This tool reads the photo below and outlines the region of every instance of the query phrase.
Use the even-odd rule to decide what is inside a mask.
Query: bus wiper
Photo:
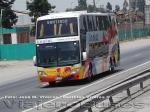
[[[39,67],[48,68],[53,66],[47,65],[36,65]]]

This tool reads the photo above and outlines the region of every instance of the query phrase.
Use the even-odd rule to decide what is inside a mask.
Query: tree
[[[107,8],[110,12],[112,10],[112,6],[109,1],[108,3],[107,1],[106,10]]]
[[[87,10],[87,4],[86,0],[78,0],[78,6],[77,6],[72,10],[76,11]]]
[[[123,6],[123,10],[126,11],[127,11],[128,4],[127,0],[124,0]]]
[[[32,22],[36,22],[37,18],[41,16],[47,15],[51,10],[55,8],[55,6],[53,6],[49,3],[48,2],[47,0],[34,0],[31,2],[27,1],[26,4],[27,2],[27,10],[31,11],[29,12],[29,16],[33,17],[32,18]]]
[[[2,25],[2,26],[6,28],[10,28],[17,22],[18,18],[14,12],[11,8],[12,8],[12,4],[16,1],[14,0],[0,0],[0,12],[2,12],[1,16],[2,14],[2,18],[1,17],[0,19],[2,19]]]
[[[88,5],[88,9],[87,7],[88,12],[94,12],[95,11],[95,7],[92,5]]]
[[[87,8],[87,1],[85,0],[78,0],[78,8],[80,8],[80,10],[86,10]]]
[[[26,2],[27,6],[27,10],[31,11],[29,12],[29,16],[32,17],[32,22],[36,23],[36,21],[38,17],[46,15],[56,7],[54,6],[53,6],[47,1],[49,0],[33,0],[30,2],[28,1]],[[35,34],[35,26],[34,26],[31,31],[31,33]]]
[[[115,10],[117,13],[120,9],[120,6],[119,5],[115,5]]]
[[[75,10],[71,8],[67,8],[66,11],[66,12],[73,11]]]

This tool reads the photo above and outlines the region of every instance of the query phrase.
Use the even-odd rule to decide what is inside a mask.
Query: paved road
[[[145,88],[141,91],[139,91],[140,89],[139,85],[137,85],[133,87],[130,88],[131,93],[135,93],[131,95],[133,96],[126,98],[128,99],[121,100],[126,97],[127,97],[126,91],[124,91],[118,94],[113,97],[114,101],[117,101],[114,103],[118,103],[117,102],[119,103],[114,106],[117,108],[112,107],[111,109],[106,110],[106,112],[149,112],[150,110],[150,86],[147,85],[150,85],[150,80],[146,80],[148,81],[144,82],[144,86],[147,88]],[[93,110],[95,110],[92,112],[97,112],[98,108],[94,108]]]
[[[23,109],[24,110],[28,108],[31,108],[33,104],[38,103],[44,102],[48,100],[53,99],[52,96],[60,96],[64,94],[68,93],[72,91],[80,88],[89,84],[91,84],[85,81],[83,82],[80,81],[75,83],[74,82],[59,84],[55,86],[57,87],[40,87],[39,83],[37,82],[36,77],[31,77],[33,78],[30,78],[22,80],[8,84],[1,86],[0,87],[0,96],[7,96],[20,97],[22,98],[13,100],[11,99],[6,98],[4,102],[2,98],[0,101],[0,111],[3,112],[19,112]],[[121,54],[121,61],[119,69],[121,70],[125,70],[143,63],[149,61],[150,59],[150,46],[146,46],[135,50],[130,51],[130,49],[128,49],[128,52],[124,53]],[[92,82],[91,83],[93,83],[98,80],[101,80],[114,74],[110,74],[106,73],[104,74],[100,74],[102,75],[100,77],[96,77],[94,81]],[[34,99],[28,98],[23,98],[25,96],[49,96],[49,98],[45,99],[46,98],[41,98],[41,100]],[[29,101],[33,101],[31,102],[29,104]],[[25,102],[26,100],[27,102],[27,103]],[[24,96],[22,97],[20,96]],[[105,78],[104,76],[105,75]]]

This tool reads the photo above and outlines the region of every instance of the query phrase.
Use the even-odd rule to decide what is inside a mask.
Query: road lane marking
[[[3,96],[2,98],[1,96],[0,101],[5,98]]]
[[[0,100],[4,99],[4,97],[1,97]]]
[[[144,65],[148,63],[150,63],[150,61],[146,62],[137,66],[134,67],[121,72],[115,75],[113,75],[109,77],[107,77],[101,80],[96,82],[83,87],[68,93],[54,99],[48,101],[40,104],[40,105],[35,106],[32,108],[26,109],[28,110],[24,110],[21,112],[28,112],[34,109],[36,109],[41,106],[49,103],[60,98],[66,97],[66,96],[71,94],[75,92],[77,92],[84,89],[97,84],[104,81],[105,80],[107,80],[117,76],[124,73],[139,67]]]

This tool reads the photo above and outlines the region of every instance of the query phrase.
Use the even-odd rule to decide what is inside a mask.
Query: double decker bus
[[[117,30],[116,18],[114,14],[102,13],[98,13],[76,12],[66,12],[62,13],[55,13],[37,18],[36,31],[36,65],[38,69],[38,78],[42,83],[46,83],[53,84],[57,82],[65,81],[70,80],[78,80],[88,78],[90,78],[95,75],[109,70],[112,71],[119,65],[120,55],[120,51]]]

